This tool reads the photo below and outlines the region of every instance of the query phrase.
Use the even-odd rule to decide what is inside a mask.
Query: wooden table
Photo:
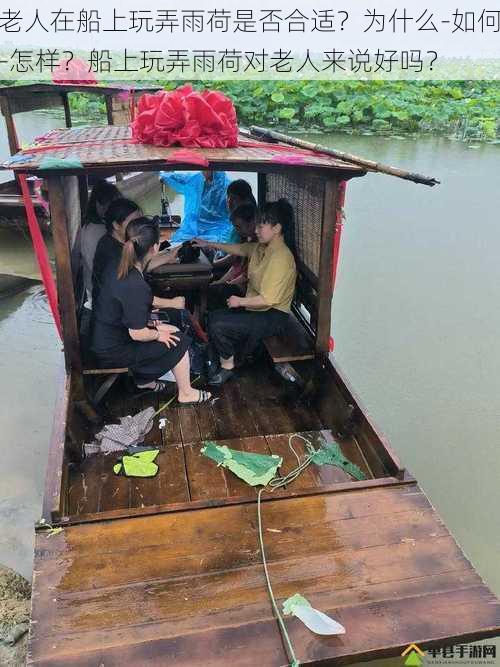
[[[197,297],[196,302],[199,318],[203,316],[206,311],[207,303],[208,288],[213,276],[212,264],[201,249],[199,259],[195,262],[182,264],[178,263],[159,266],[148,274],[150,283],[156,296],[169,298],[178,295],[191,295],[195,293]]]

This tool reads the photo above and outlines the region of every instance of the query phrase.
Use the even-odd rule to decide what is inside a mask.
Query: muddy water
[[[443,185],[432,189],[376,174],[349,182],[341,260],[333,309],[335,355],[376,422],[383,428],[406,466],[416,476],[452,532],[487,583],[500,595],[500,534],[497,516],[500,499],[500,393],[497,386],[500,373],[500,308],[500,273],[498,257],[500,243],[498,172],[499,146],[470,147],[439,138],[411,140],[340,136],[320,139],[346,150],[437,177]],[[1,437],[0,561],[29,576],[32,562],[32,524],[39,512],[55,387],[56,364],[60,354],[52,323],[35,289],[0,303],[0,330],[2,345],[0,385],[2,390]]]

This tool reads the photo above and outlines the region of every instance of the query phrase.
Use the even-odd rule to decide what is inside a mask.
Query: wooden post
[[[127,125],[130,119],[129,109],[124,107],[123,103],[120,103],[116,96],[110,95],[106,95],[105,98],[107,121],[109,125]],[[123,174],[117,172],[116,177],[117,183],[123,181]]]
[[[71,263],[71,253],[67,223],[62,177],[53,175],[47,178],[49,198],[51,222],[56,263],[59,308],[63,333],[65,361],[68,373],[72,370],[81,375],[82,369],[74,287]]]
[[[258,179],[258,187],[257,200],[259,207],[263,205],[266,201],[267,197],[267,188],[266,173],[259,172],[257,177]]]
[[[112,97],[111,95],[107,95],[105,96],[105,100],[107,119],[108,125],[114,125],[113,110],[113,102]]]
[[[67,128],[71,128],[72,126],[72,121],[70,108],[69,101],[68,93],[62,93],[62,101],[64,109],[65,117],[65,123]]]
[[[119,99],[118,95],[106,95],[105,100],[108,125],[128,125],[131,119],[130,116],[130,102]]]
[[[318,314],[316,344],[316,352],[320,355],[328,355],[331,324],[333,257],[332,249],[336,223],[336,210],[338,183],[337,179],[327,179],[325,186],[321,240],[321,249],[318,280]]]
[[[82,222],[85,219],[87,210],[88,202],[88,178],[86,174],[82,176],[78,176],[80,206],[81,216]]]
[[[16,154],[20,149],[17,133],[14,122],[13,116],[9,99],[5,96],[0,96],[0,100],[1,110],[5,120],[7,132],[9,147],[11,155]]]

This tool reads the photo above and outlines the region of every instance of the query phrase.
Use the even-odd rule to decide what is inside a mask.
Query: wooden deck
[[[258,544],[256,506],[252,503],[74,525],[53,536],[40,532],[36,536],[33,606],[29,665],[58,667],[107,665],[213,667],[222,665],[279,667],[288,664],[267,592]],[[422,648],[495,636],[500,628],[500,605],[481,580],[415,482],[406,485],[270,500],[263,504],[263,525],[271,578],[278,602],[299,591],[314,606],[342,622],[347,633],[337,638],[314,635],[293,618],[286,621],[300,664],[341,664],[398,655],[413,641]]]
[[[70,470],[66,504],[71,512],[60,520],[61,532],[51,535],[40,529],[36,535],[32,612],[28,664],[39,667],[120,666],[239,667],[284,667],[288,662],[266,588],[259,544],[255,490],[199,453],[202,441],[211,438],[243,450],[280,454],[284,458],[283,473],[296,464],[288,445],[289,433],[301,432],[311,439],[332,435],[319,415],[324,412],[287,399],[281,382],[265,364],[257,364],[218,391],[218,399],[213,405],[165,410],[169,428],[161,431],[155,426],[146,441],[160,447],[158,476],[151,479],[129,479],[115,476],[111,468],[116,457],[92,457]],[[317,608],[337,619],[346,629],[346,634],[336,638],[314,635],[295,618],[286,621],[300,665],[338,665],[398,655],[412,642],[422,649],[495,637],[500,631],[500,604],[477,574],[413,478],[407,474],[398,479],[387,474],[384,459],[376,455],[363,431],[341,443],[344,453],[373,479],[364,482],[346,481],[346,475],[335,467],[311,467],[289,487],[263,497],[262,511],[265,546],[273,588],[279,604],[294,593],[301,593]],[[133,398],[118,387],[107,403],[108,415],[132,414],[149,404],[157,407],[166,397]]]
[[[132,479],[115,475],[112,470],[117,457],[97,455],[88,458],[80,468],[72,471],[68,495],[70,517],[129,508],[139,508],[206,500],[210,502],[227,498],[237,499],[256,498],[256,490],[200,453],[202,441],[170,444],[162,450],[156,460],[160,472],[152,479]],[[289,434],[257,436],[224,440],[218,439],[218,443],[238,450],[266,454],[277,454],[283,457],[283,464],[280,470],[284,475],[298,465],[289,447]],[[338,483],[348,483],[353,481],[349,475],[337,467],[312,465],[294,482],[273,495],[285,495],[305,489],[318,489]],[[364,471],[368,479],[374,478],[355,440],[351,439],[341,443],[342,452]],[[330,431],[314,431],[301,433],[314,443],[323,433],[328,437],[333,437]],[[293,445],[297,452],[303,452],[303,446],[299,439],[293,439]]]
[[[160,430],[157,421],[145,440],[147,444],[158,446],[161,451],[156,461],[160,471],[154,478],[139,480],[116,476],[112,469],[117,456],[94,455],[84,460],[81,465],[71,465],[68,488],[67,515],[75,517],[102,512],[201,501],[213,501],[229,498],[255,498],[255,490],[201,454],[203,440],[212,439],[231,448],[267,454],[277,454],[283,457],[281,472],[285,474],[296,466],[296,460],[289,446],[289,435],[299,432],[317,446],[319,438],[336,439],[331,430],[323,430],[324,426],[314,409],[288,399],[283,393],[283,384],[266,365],[239,371],[237,379],[215,392],[217,400],[211,405],[182,408],[168,408],[161,414],[168,419],[167,428]],[[288,488],[278,492],[282,495],[307,489],[318,489],[338,483],[352,483],[352,477],[334,466],[312,466]],[[123,387],[118,386],[106,404],[107,413],[116,417],[132,414],[150,405],[156,409],[168,399],[164,396],[151,395],[139,399],[123,393]],[[367,462],[357,441],[354,437],[341,441],[341,448],[347,458],[360,467],[369,480],[375,477]],[[297,452],[304,453],[304,445],[300,439],[293,439],[293,445]]]

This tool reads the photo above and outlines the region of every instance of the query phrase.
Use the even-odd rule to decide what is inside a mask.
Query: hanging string
[[[272,479],[269,483],[268,488],[265,487],[259,490],[257,501],[258,523],[260,547],[266,582],[273,609],[277,619],[286,648],[291,667],[298,667],[300,664],[296,656],[292,642],[287,630],[285,622],[276,602],[269,575],[265,553],[262,525],[261,500],[262,493],[267,490],[271,493],[295,480],[307,467],[311,462],[314,449],[309,441],[303,436],[299,434],[290,434],[288,444],[298,463],[297,467],[285,476],[278,476]],[[292,446],[292,440],[295,436],[303,440],[309,453],[305,460],[301,462],[300,458]]]
[[[299,667],[300,663],[296,656],[292,642],[287,630],[285,622],[276,602],[270,579],[265,552],[262,525],[261,496],[266,491],[272,493],[276,490],[292,483],[313,461],[314,455],[316,451],[310,441],[302,435],[296,433],[290,435],[288,443],[289,447],[297,460],[297,467],[284,476],[278,476],[272,479],[267,486],[260,489],[258,493],[257,502],[258,524],[259,538],[261,554],[269,596],[273,607],[284,642],[291,667]],[[292,442],[293,438],[299,438],[304,442],[307,453],[303,461],[293,447]],[[355,477],[349,470],[345,470],[352,476]]]
[[[271,601],[283,638],[284,638],[289,661],[292,667],[298,667],[300,664],[297,659],[295,654],[293,645],[289,635],[283,618],[280,612],[276,602],[271,583],[268,570],[264,547],[261,511],[261,495],[267,489],[261,488],[258,493],[257,505],[258,511],[258,523],[260,546],[263,565],[268,591]]]

